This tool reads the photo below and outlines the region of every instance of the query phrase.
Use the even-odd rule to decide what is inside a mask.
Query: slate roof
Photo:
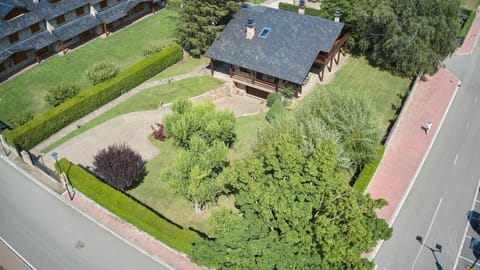
[[[127,1],[121,3],[114,6],[109,7],[104,10],[101,11],[96,14],[99,19],[103,22],[108,24],[121,18],[125,16],[126,16],[128,11],[124,11],[129,1]]]
[[[58,39],[49,32],[48,31],[44,31],[40,33],[26,39],[20,42],[9,48],[7,49],[10,51],[15,53],[16,52],[32,50],[38,50],[57,41]]]
[[[53,30],[53,34],[62,40],[66,40],[71,38],[85,31],[95,27],[102,23],[99,19],[92,15],[85,15],[73,21],[63,25]]]
[[[302,85],[316,57],[320,51],[329,52],[338,36],[341,34],[344,24],[321,18],[260,6],[250,6],[239,10],[224,29],[219,37],[206,52],[205,56],[228,63],[266,74]],[[254,19],[256,26],[255,37],[250,40],[245,38],[245,26],[248,19]],[[270,32],[265,39],[258,36],[264,27],[270,28]]]
[[[54,19],[60,15],[64,14],[76,9],[76,8],[81,7],[88,4],[88,0],[63,0],[55,3],[51,3],[47,0],[41,0],[36,3],[31,4],[48,20]]]
[[[0,20],[0,39],[1,39],[11,34],[21,30],[31,25],[41,21],[43,19],[33,12],[29,11],[24,14],[24,15],[8,21]],[[17,0],[1,0],[0,7],[0,13],[5,12],[7,14],[15,7],[27,8],[21,1]]]

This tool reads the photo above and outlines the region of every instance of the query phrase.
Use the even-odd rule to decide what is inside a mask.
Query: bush
[[[159,215],[128,196],[104,183],[91,174],[87,172],[80,167],[63,158],[59,163],[62,169],[67,175],[71,184],[79,191],[94,201],[114,214],[149,234],[169,246],[188,255],[193,244],[200,239],[199,235],[190,230],[171,223],[164,219]]]
[[[463,39],[468,35],[468,32],[473,22],[476,15],[476,12],[467,9],[463,9],[462,8],[461,13],[464,14],[468,15],[467,19],[464,21],[458,35],[458,38]]]
[[[296,92],[293,88],[289,87],[286,87],[281,90],[282,95],[286,98],[289,99],[290,99],[294,97],[295,96],[295,92]]]
[[[79,93],[80,89],[77,85],[73,84],[64,83],[56,86],[48,90],[48,92],[46,96],[45,97],[45,101],[46,101],[51,105],[54,107],[58,106],[66,100],[75,96]]]
[[[272,106],[277,99],[281,99],[281,94],[277,92],[272,92],[267,95],[267,106],[270,107]]]
[[[99,63],[89,70],[87,70],[86,75],[87,79],[92,82],[93,85],[96,85],[100,83],[104,82],[113,78],[118,74],[119,70],[114,64],[110,63]]]
[[[164,141],[168,138],[167,137],[164,133],[164,125],[162,124],[158,123],[156,124],[158,128],[156,129],[152,126],[153,131],[152,134],[157,140]]]
[[[162,45],[156,44],[152,44],[143,50],[143,55],[144,57],[148,57],[163,50],[164,48],[164,46]]]
[[[140,84],[170,66],[181,60],[183,56],[181,47],[177,43],[150,57],[145,59],[127,69],[111,80],[92,87],[80,93],[76,96],[53,108],[47,112],[38,116],[24,125],[11,131],[4,131],[8,144],[17,145],[23,149],[28,150],[43,140],[47,138],[62,128],[87,114]]]
[[[206,102],[193,106],[190,101],[183,100],[174,103],[171,113],[164,117],[163,122],[165,126],[165,134],[174,139],[176,145],[186,149],[189,149],[190,140],[193,135],[197,135],[206,141],[208,145],[212,145],[217,141],[223,142],[227,146],[232,146],[236,137],[235,132],[235,117],[231,111],[217,111],[215,105],[211,102]]]
[[[272,122],[274,120],[281,118],[285,116],[285,110],[280,100],[278,99],[277,99],[267,113],[265,117],[268,122]]]
[[[145,169],[144,165],[145,163],[140,155],[130,148],[125,144],[116,145],[116,144],[101,150],[95,155],[93,164],[95,173],[107,183],[112,186],[123,191],[126,189],[136,185],[141,181],[145,174]]]
[[[371,180],[377,169],[379,164],[382,160],[385,149],[385,145],[380,145],[377,149],[376,157],[370,162],[366,164],[365,165],[358,177],[355,181],[354,186],[355,189],[363,193],[364,193]]]
[[[28,122],[33,119],[33,114],[30,110],[26,110],[16,114],[11,118],[7,121],[10,123],[12,129],[14,129]]]

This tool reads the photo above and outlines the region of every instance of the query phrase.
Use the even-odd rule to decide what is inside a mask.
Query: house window
[[[56,23],[59,25],[64,23],[65,21],[65,17],[63,13],[62,15],[61,15],[57,17],[56,18]]]
[[[31,33],[34,33],[39,31],[40,29],[40,25],[41,24],[37,23],[30,26]]]
[[[14,64],[16,65],[20,63],[28,58],[28,56],[26,51],[21,51],[23,52],[19,52],[12,55],[12,59]]]
[[[19,36],[17,31],[16,33],[14,33],[10,35],[9,36],[9,40],[11,44],[14,43],[19,40]]]
[[[143,3],[142,3],[138,4],[138,5],[134,7],[134,13],[137,13],[143,10],[144,8]]]
[[[109,1],[105,0],[101,2],[100,3],[100,8],[102,9],[107,7],[108,6],[108,2]]]
[[[0,73],[4,72],[6,69],[5,64],[4,63],[0,63]]]
[[[81,16],[80,15],[84,14],[85,10],[84,12],[84,7],[80,7],[75,10],[77,16]]]
[[[247,73],[249,73],[249,70],[245,68],[241,67],[239,67],[240,72]]]

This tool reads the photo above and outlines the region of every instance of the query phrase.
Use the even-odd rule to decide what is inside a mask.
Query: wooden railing
[[[254,74],[238,71],[233,71],[231,72],[232,78],[243,81],[247,83],[259,86],[268,89],[272,91],[276,91],[280,88],[278,83],[274,83],[259,79],[254,76]]]

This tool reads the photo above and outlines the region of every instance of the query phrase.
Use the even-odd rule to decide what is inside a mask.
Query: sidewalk
[[[467,55],[472,54],[473,50],[478,39],[478,35],[480,32],[480,7],[476,12],[476,16],[468,33],[463,43],[455,52],[456,55]]]
[[[387,201],[388,205],[377,211],[377,215],[386,221],[391,226],[407,195],[426,156],[451,102],[455,94],[459,80],[446,69],[441,69],[434,75],[425,77],[412,91],[400,115],[397,123],[391,134],[384,156],[366,192],[374,199],[383,198]],[[432,122],[433,126],[428,134],[421,128],[428,122]]]

